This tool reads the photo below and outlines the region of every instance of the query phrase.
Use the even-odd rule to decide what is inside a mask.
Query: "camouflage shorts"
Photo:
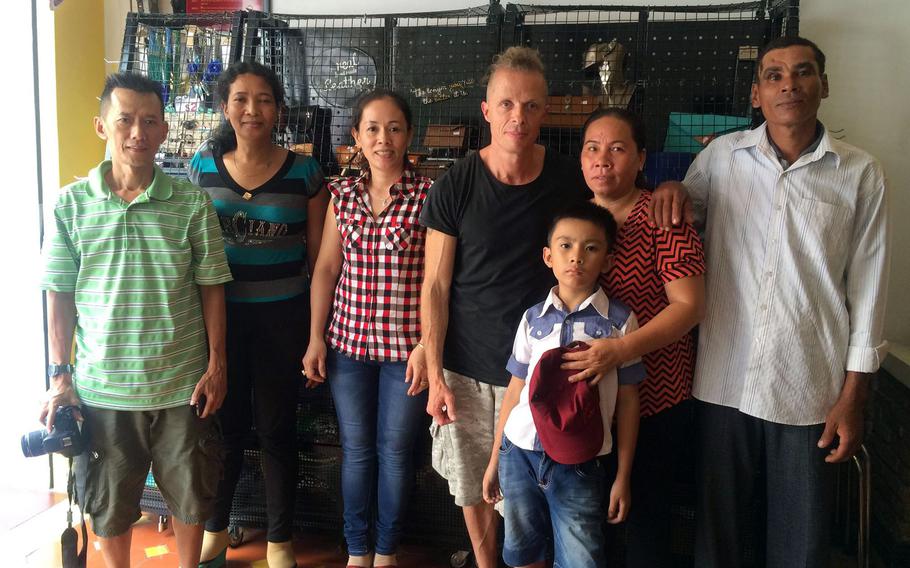
[[[433,421],[430,428],[432,439],[432,465],[437,472],[448,481],[450,493],[454,496],[455,504],[462,507],[475,505],[482,501],[482,481],[490,456],[501,404],[506,388],[481,382],[444,369],[444,377],[448,386],[452,391],[456,400],[457,421],[441,427]]]

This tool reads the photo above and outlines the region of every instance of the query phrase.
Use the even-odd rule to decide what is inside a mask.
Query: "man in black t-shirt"
[[[538,53],[530,48],[512,47],[496,57],[490,68],[485,101],[480,106],[491,131],[491,144],[455,164],[432,186],[419,221],[428,228],[421,307],[421,323],[430,380],[428,411],[433,417],[433,467],[446,478],[457,505],[462,507],[478,568],[496,567],[496,525],[493,507],[482,500],[482,481],[494,436],[501,400],[511,376],[505,369],[522,312],[545,296],[555,280],[541,258],[548,222],[556,212],[570,202],[588,197],[578,163],[536,144],[546,109],[547,85]]]

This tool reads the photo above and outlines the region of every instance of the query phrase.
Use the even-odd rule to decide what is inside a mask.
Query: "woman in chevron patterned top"
[[[690,435],[692,411],[689,404],[695,359],[695,344],[690,330],[703,318],[705,263],[700,239],[691,224],[666,231],[650,226],[646,220],[651,193],[643,188],[643,169],[646,155],[643,123],[635,114],[623,108],[606,108],[593,112],[583,127],[581,165],[587,185],[595,195],[594,202],[610,211],[619,225],[612,267],[601,277],[601,283],[608,295],[625,303],[639,316],[640,329],[622,338],[596,340],[588,351],[566,355],[568,368],[585,369],[578,375],[591,378],[641,355],[648,375],[640,386],[641,424],[632,477],[632,504],[627,524],[627,567],[672,566],[670,551],[671,500],[676,466],[684,455]]]

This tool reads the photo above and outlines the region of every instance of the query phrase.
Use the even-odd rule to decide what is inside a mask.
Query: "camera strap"
[[[78,502],[73,463],[73,458],[68,458],[68,464],[69,468],[67,486],[68,503],[67,516],[67,527],[61,535],[61,555],[63,568],[85,568],[87,563],[88,537],[83,511],[84,503],[79,503],[79,513],[82,536],[82,550],[78,552],[78,533],[73,527],[73,503]]]

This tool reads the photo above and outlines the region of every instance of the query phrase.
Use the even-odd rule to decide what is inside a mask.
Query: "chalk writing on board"
[[[475,79],[471,78],[453,82],[446,85],[427,87],[414,87],[410,89],[411,94],[420,100],[422,104],[429,104],[459,97],[463,97],[468,95],[468,88],[475,84]]]
[[[349,107],[361,93],[375,87],[377,74],[376,65],[372,57],[359,49],[347,47],[334,47],[330,48],[318,48],[313,51],[313,60],[309,67],[311,84],[324,101],[333,107]]]

